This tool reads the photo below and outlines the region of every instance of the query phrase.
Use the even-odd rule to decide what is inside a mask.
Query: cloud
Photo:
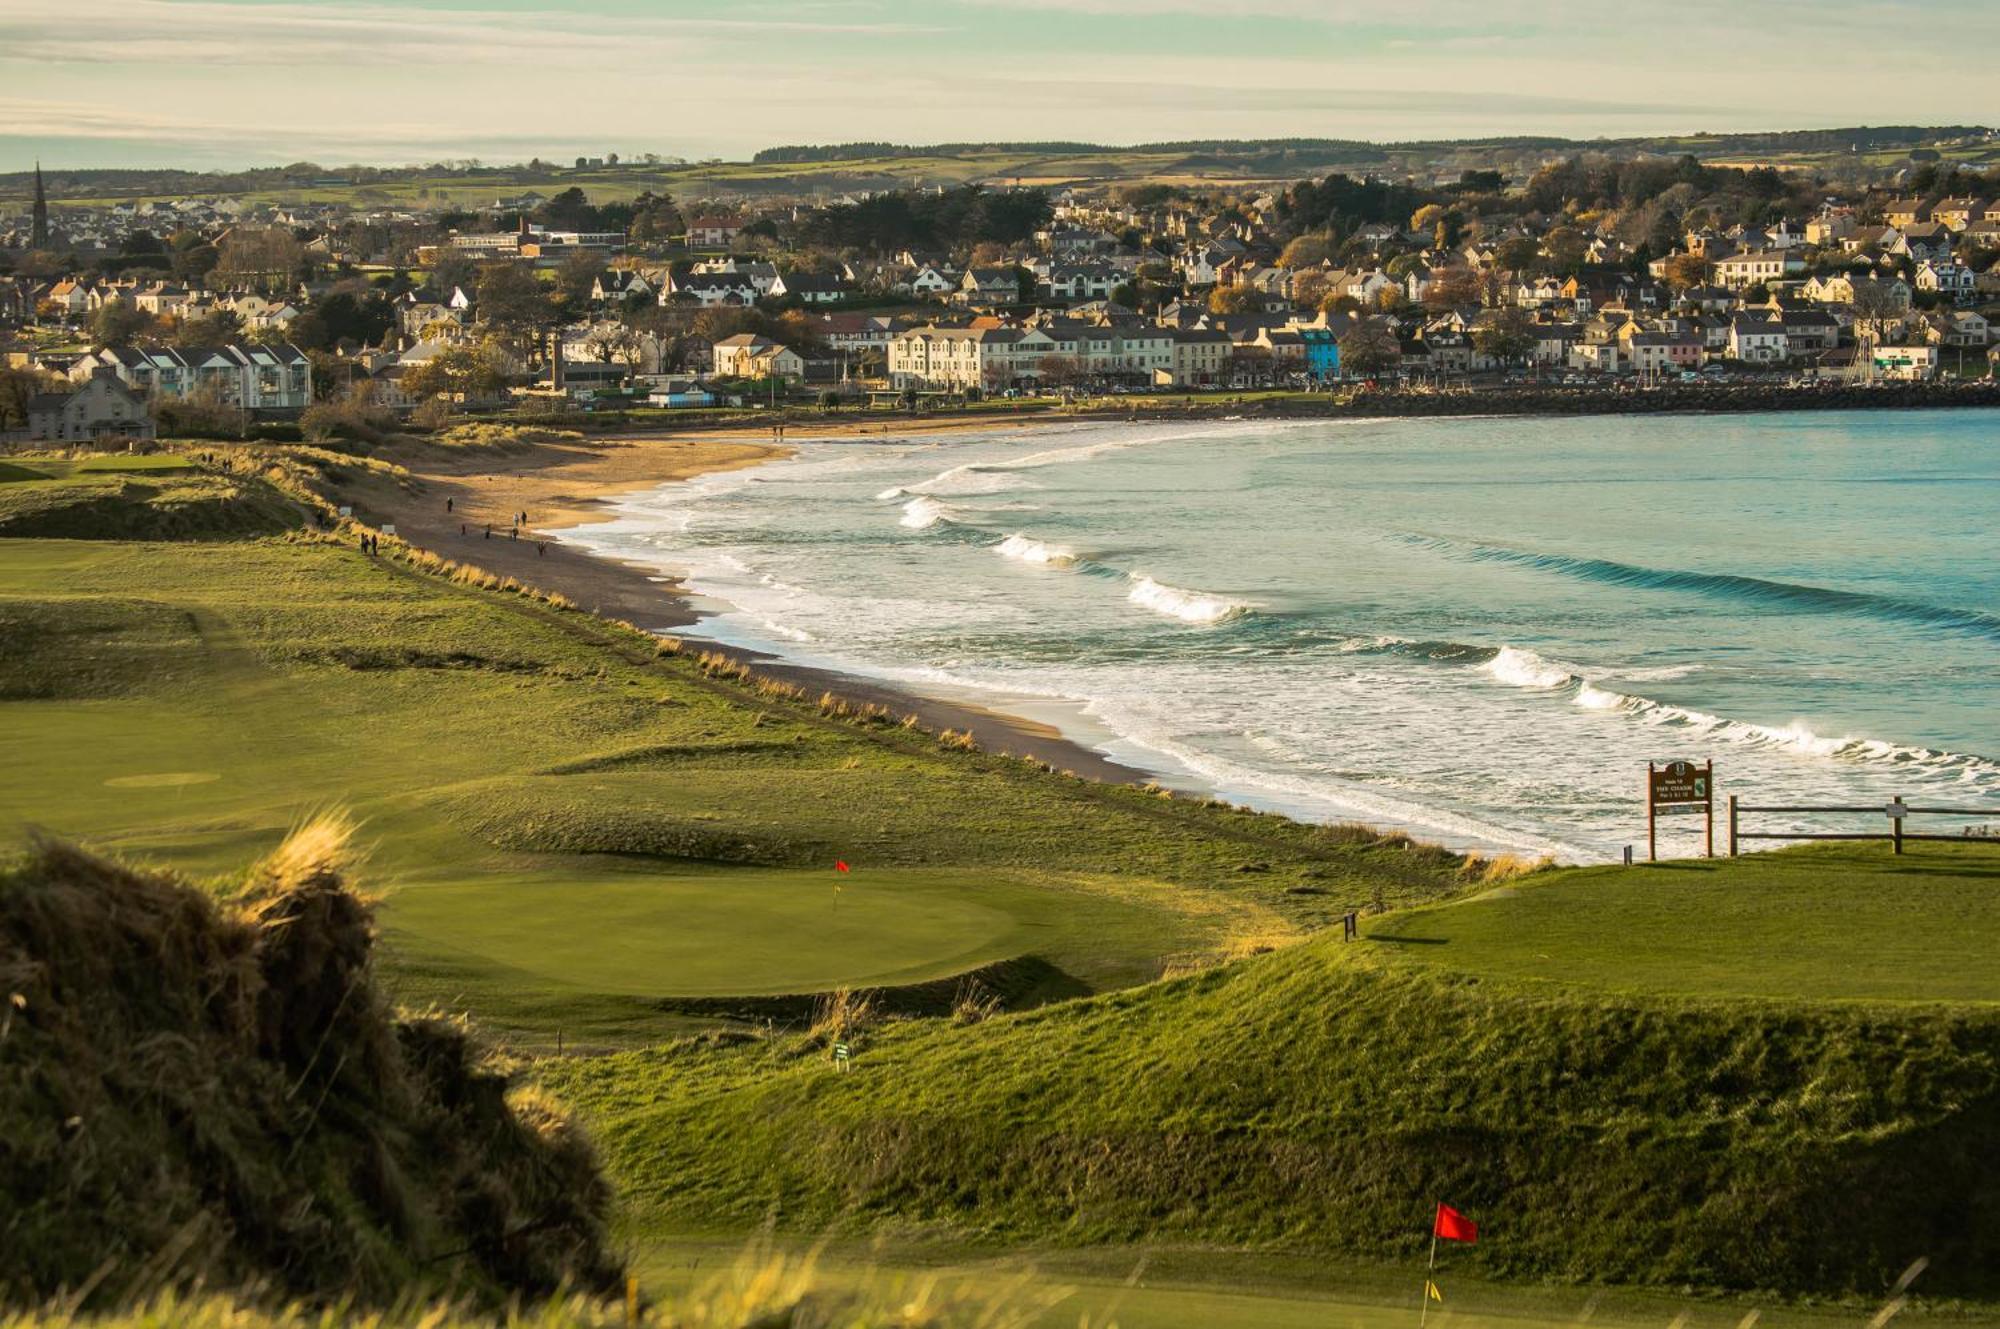
[[[89,25],[34,0],[0,0],[0,60],[68,64],[179,64],[324,67],[355,62],[461,67],[486,61],[537,66],[551,61],[620,64],[690,50],[695,44],[860,35],[904,38],[940,31],[933,27],[901,23],[822,20],[794,17],[689,17],[637,16],[577,23],[577,14],[555,6],[525,11],[492,9],[446,10],[374,3],[220,3],[215,0],[95,0]]]

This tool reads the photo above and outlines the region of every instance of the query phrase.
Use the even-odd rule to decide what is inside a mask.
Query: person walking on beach
[[[454,509],[454,500],[448,496],[447,501],[447,514],[451,513]]]

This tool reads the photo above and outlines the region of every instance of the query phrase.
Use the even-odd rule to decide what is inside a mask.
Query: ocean
[[[1037,718],[1170,783],[1315,820],[1367,821],[1455,845],[1601,862],[1644,840],[1643,785],[1647,760],[1715,761],[1717,792],[1753,803],[2000,805],[2000,411],[1080,426],[876,441],[801,442],[794,458],[633,495],[564,540],[685,578],[713,612],[696,634]],[[1662,819],[1662,852],[1695,853],[1699,818]],[[1798,829],[1827,819],[1765,814],[1757,829]],[[1879,830],[1883,819],[1844,817],[1840,830]]]

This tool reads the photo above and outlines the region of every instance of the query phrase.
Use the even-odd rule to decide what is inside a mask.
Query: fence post
[[[1893,833],[1893,853],[1900,856],[1904,851],[1903,837],[1904,825],[1903,818],[1892,813],[1890,817]]]
[[[1729,834],[1728,853],[1730,857],[1738,856],[1738,796],[1732,793],[1728,799],[1728,830]]]

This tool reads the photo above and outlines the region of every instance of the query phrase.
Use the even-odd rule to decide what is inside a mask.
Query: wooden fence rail
[[[1904,804],[1899,798],[1886,805],[1744,805],[1735,794],[1728,799],[1729,856],[1738,856],[1738,840],[1764,840],[1891,841],[1896,854],[1902,854],[1905,841],[1958,842],[1987,842],[1991,837],[1906,832],[1903,825],[1908,818],[1918,816],[1964,816],[2000,821],[2000,808],[1921,807]],[[1889,819],[1888,833],[1787,831],[1781,832],[1741,831],[1738,817],[1744,813],[1874,814]]]

